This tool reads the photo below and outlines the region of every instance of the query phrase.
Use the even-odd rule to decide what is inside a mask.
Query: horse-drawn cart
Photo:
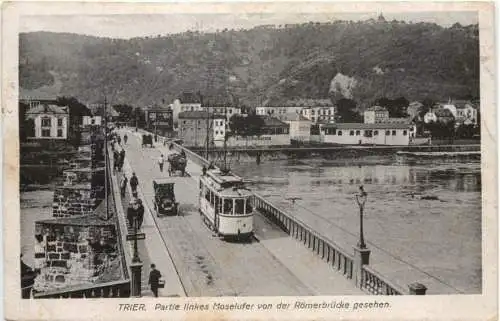
[[[153,201],[155,211],[157,216],[159,217],[163,215],[178,215],[178,203],[176,202],[174,188],[175,183],[168,179],[157,179],[153,181],[155,197]]]
[[[178,171],[180,171],[182,177],[183,175],[184,177],[186,167],[187,165],[187,160],[185,154],[183,154],[173,153],[168,156],[169,170],[168,168],[169,176],[175,175],[174,174]]]

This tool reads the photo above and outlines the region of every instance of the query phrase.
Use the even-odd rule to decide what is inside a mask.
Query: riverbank
[[[354,145],[352,146],[308,147],[284,147],[237,149],[233,148],[227,150],[226,157],[230,162],[240,163],[274,161],[279,160],[302,159],[320,159],[331,160],[348,158],[353,159],[375,156],[386,157],[395,157],[399,152],[414,153],[439,153],[445,157],[447,153],[454,156],[462,154],[467,155],[474,153],[480,157],[481,145],[446,145],[436,146],[432,145],[428,146],[364,146]],[[209,159],[219,163],[224,157],[224,150],[220,149],[211,149],[209,152]],[[200,148],[193,148],[191,150],[201,156],[205,157],[205,150]]]

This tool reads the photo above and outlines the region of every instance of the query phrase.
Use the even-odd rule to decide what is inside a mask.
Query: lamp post
[[[359,192],[355,196],[355,198],[359,208],[360,220],[360,232],[359,241],[356,247],[354,247],[355,252],[354,261],[354,270],[356,285],[361,288],[364,286],[363,271],[363,266],[369,264],[369,259],[371,251],[367,247],[364,240],[363,221],[363,213],[365,205],[367,198],[367,194],[364,190],[363,186],[359,186]]]
[[[359,186],[359,191],[355,196],[355,198],[359,208],[360,222],[360,232],[359,241],[357,245],[359,249],[366,249],[366,245],[364,240],[363,221],[363,214],[364,208],[367,198],[367,194],[364,190],[363,186]]]
[[[134,228],[134,235],[136,236],[134,239],[134,250],[132,262],[135,263],[141,263],[141,262],[138,251],[138,241],[137,237],[138,223],[137,217],[135,217],[133,222]]]

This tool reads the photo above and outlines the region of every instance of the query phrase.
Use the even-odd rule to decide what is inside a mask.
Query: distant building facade
[[[173,119],[174,125],[178,122],[179,118],[179,114],[182,112],[202,111],[202,104],[199,95],[193,93],[185,92],[180,95],[178,99],[174,100],[174,102],[169,106],[172,110]]]
[[[159,106],[155,106],[150,108],[145,111],[146,117],[146,124],[147,130],[162,136],[169,136],[172,134],[174,126],[173,123],[173,113],[172,109],[168,106],[164,107]]]
[[[33,136],[27,138],[36,139],[60,139],[64,140],[68,138],[69,114],[68,107],[62,107],[50,104],[38,104],[26,111],[26,120],[33,121],[34,130],[30,130]]]
[[[336,108],[333,106],[326,107],[306,107],[301,110],[301,115],[308,119],[313,123],[334,123],[335,121]]]
[[[289,125],[289,130],[290,140],[293,140],[303,142],[309,142],[311,137],[311,129],[312,121],[299,114],[292,115],[287,115],[284,121],[286,123]]]
[[[389,113],[387,109],[383,107],[379,106],[372,106],[364,111],[364,123],[369,124],[384,123],[388,121],[389,117]]]
[[[184,142],[184,146],[195,147],[206,146],[208,138],[209,146],[219,145],[224,139],[225,135],[226,121],[224,115],[212,114],[205,111],[187,111],[179,113],[179,136]]]
[[[256,136],[249,136],[245,137],[237,136],[232,136],[228,138],[227,142],[227,146],[233,146],[231,147],[242,146],[288,146],[291,142],[290,138],[289,125],[286,123],[274,117],[266,116],[262,116],[264,123],[260,135]]]

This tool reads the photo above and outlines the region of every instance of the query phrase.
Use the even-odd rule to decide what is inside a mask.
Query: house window
[[[95,125],[95,119],[92,118],[91,120],[91,124],[94,125]]]
[[[57,132],[57,136],[59,137],[63,137],[63,130],[62,129],[58,129]]]
[[[405,129],[403,132],[403,136],[406,136],[407,135],[407,131]]]
[[[356,130],[356,136],[359,136],[360,134],[360,130]]]
[[[315,117],[311,117],[311,119],[314,123],[315,121]]]
[[[51,127],[51,118],[47,117],[43,117],[41,121],[41,126],[44,127]]]
[[[61,127],[63,126],[63,118],[58,118],[58,126]]]
[[[392,135],[395,136],[396,134],[396,130],[392,130]]]
[[[232,114],[232,109],[229,109],[229,113]]]
[[[183,122],[184,126],[186,123],[185,119]]]
[[[378,130],[375,130],[374,132],[374,136],[378,136]]]
[[[331,110],[328,110],[328,115],[331,115]]]
[[[354,132],[352,129],[350,132],[350,136],[354,136]]]
[[[386,130],[385,135],[388,136],[390,135],[390,131],[388,130]]]
[[[52,136],[50,134],[50,129],[42,129],[41,134],[42,137],[48,137]]]
[[[312,115],[315,115],[315,111],[313,110],[311,111]]]
[[[219,131],[216,130],[215,133],[215,135],[219,135]]]
[[[342,136],[342,132],[340,129],[338,132],[338,136]]]
[[[365,130],[364,133],[365,137],[372,137],[373,133],[372,130]]]

